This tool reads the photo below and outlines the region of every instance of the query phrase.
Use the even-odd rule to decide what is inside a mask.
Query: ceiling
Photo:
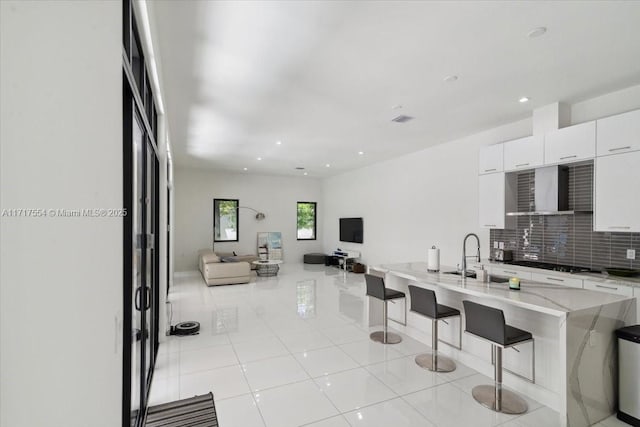
[[[306,171],[309,177],[327,177],[531,116],[532,109],[558,101],[573,103],[640,83],[640,1],[495,2],[313,1],[254,2],[190,1],[155,0],[147,3],[158,40],[160,69],[175,164],[261,174],[301,175]],[[403,124],[390,121],[400,113],[415,119]],[[536,27],[546,27],[547,32],[538,38],[527,34]],[[459,77],[455,82],[443,81],[450,75]],[[524,95],[531,99],[526,103],[517,102]]]

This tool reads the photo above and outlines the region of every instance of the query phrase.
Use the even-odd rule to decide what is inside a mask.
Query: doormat
[[[208,394],[149,407],[146,420],[145,427],[219,427],[214,403],[213,394]]]

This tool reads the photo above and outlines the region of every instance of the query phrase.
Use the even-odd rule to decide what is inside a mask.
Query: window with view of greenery
[[[297,240],[316,240],[316,202],[297,202]]]
[[[239,199],[214,199],[213,207],[214,223],[214,242],[238,241],[239,234],[238,213]]]

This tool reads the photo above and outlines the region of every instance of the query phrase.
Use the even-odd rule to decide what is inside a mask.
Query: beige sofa
[[[252,270],[256,270],[257,265],[251,263],[260,259],[257,255],[235,255],[231,252],[214,252],[223,262],[227,259],[232,260],[235,262],[244,261],[249,263]]]
[[[204,249],[199,251],[199,267],[205,282],[209,286],[248,283],[251,279],[251,264],[245,261],[231,262],[221,262],[221,259],[210,249]]]

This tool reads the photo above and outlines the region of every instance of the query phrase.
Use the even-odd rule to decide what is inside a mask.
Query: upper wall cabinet
[[[484,228],[496,228],[501,229],[505,228],[505,173],[493,173],[479,176],[479,189],[478,193],[479,201],[479,225]]]
[[[532,168],[543,164],[544,158],[544,136],[531,136],[517,140],[509,141],[504,143],[504,170],[509,171]]]
[[[596,121],[585,123],[564,128],[547,133],[544,140],[544,151],[545,165],[553,164],[566,163],[590,159],[595,157],[596,149]]]
[[[637,196],[637,190],[640,186],[640,151],[625,153],[607,156],[597,157],[595,164],[595,210],[594,227],[595,231],[612,232],[640,232],[640,200]]]
[[[598,120],[597,121],[597,155],[601,156],[631,151],[636,151],[640,150],[640,110],[635,110],[626,113]]]
[[[503,165],[503,144],[496,144],[491,146],[481,147],[479,154],[479,174],[484,174],[488,173],[501,172],[504,170]]]

